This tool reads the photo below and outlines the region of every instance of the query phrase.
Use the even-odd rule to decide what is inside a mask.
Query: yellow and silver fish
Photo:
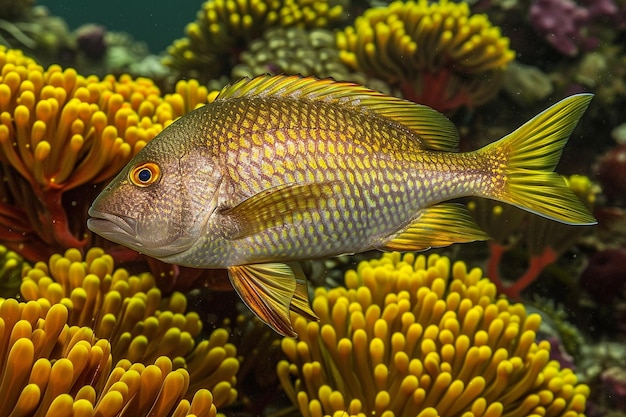
[[[263,320],[281,334],[295,336],[289,317],[290,309],[312,319],[317,318],[309,306],[305,278],[294,262],[376,249],[410,251],[489,238],[471,219],[464,206],[445,202],[462,196],[477,196],[498,200],[566,224],[589,225],[596,221],[554,171],[568,137],[591,100],[591,94],[578,94],[560,101],[502,139],[473,152],[456,153],[459,139],[455,125],[431,108],[388,96],[351,83],[297,76],[262,76],[239,81],[222,90],[215,101],[180,118],[145,146],[93,202],[87,227],[103,237],[164,261],[196,268],[228,268],[230,280],[245,303]]]

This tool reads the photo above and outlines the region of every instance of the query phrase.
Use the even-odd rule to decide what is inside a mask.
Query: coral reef
[[[160,60],[157,56],[151,55],[148,47],[146,43],[135,39],[125,32],[107,31],[104,35],[104,41],[106,45],[106,52],[101,61],[95,61],[97,64],[104,67],[108,74],[124,74],[129,73],[135,75],[142,76],[152,75],[155,82],[164,78],[164,74],[165,68],[159,64],[159,69],[151,72],[147,70],[144,60]]]
[[[0,239],[9,247],[30,260],[41,260],[55,252],[72,247],[84,248],[90,241],[90,234],[84,225],[91,198],[100,188],[102,183],[117,173],[136,152],[173,120],[198,105],[206,102],[207,90],[194,81],[180,83],[176,93],[162,97],[158,88],[148,79],[133,79],[127,76],[98,78],[94,76],[84,77],[71,70],[54,65],[45,70],[19,51],[0,48],[0,171],[4,179],[0,185]]]
[[[238,53],[248,45],[250,41],[261,36],[264,30],[273,27],[289,27],[314,28],[327,27],[331,24],[344,19],[344,7],[340,2],[304,0],[284,0],[269,2],[258,0],[235,1],[231,0],[206,0],[195,21],[187,25],[185,31],[186,37],[175,41],[167,50],[168,55],[163,59],[166,65],[178,71],[181,77],[192,77],[204,82],[228,72],[237,62]]]
[[[57,62],[63,62],[73,57],[76,49],[76,42],[63,18],[51,15],[45,6],[33,6],[34,1],[16,0],[14,1],[3,1],[0,7],[0,44],[13,48],[18,48],[38,57],[43,64],[48,65]]]
[[[626,411],[626,368],[614,366],[604,370],[600,378],[604,386],[605,386],[617,408],[623,411]]]
[[[574,1],[568,0],[535,0],[531,6],[529,15],[531,23],[537,32],[541,35],[557,50],[566,55],[576,55],[579,51],[579,44],[581,40],[581,27],[589,20],[589,15],[586,9],[577,5]]]
[[[232,68],[230,79],[238,79],[244,77],[252,78],[264,74],[297,74],[305,76],[315,76],[321,78],[331,77],[336,80],[344,80],[360,83],[376,90],[391,94],[391,90],[387,84],[380,80],[369,78],[363,74],[354,72],[339,59],[339,52],[335,47],[335,35],[328,29],[317,29],[307,30],[298,27],[288,28],[277,27],[266,30],[261,38],[251,42],[247,50],[243,51],[240,55],[241,62]]]
[[[83,414],[104,416],[181,415],[193,414],[215,416],[216,407],[227,406],[235,400],[237,394],[234,388],[239,363],[234,346],[228,342],[228,333],[219,327],[197,345],[194,340],[203,327],[196,313],[186,313],[186,298],[180,293],[163,300],[150,274],[130,275],[123,269],[114,269],[112,257],[97,248],[91,248],[83,259],[78,249],[70,249],[63,255],[53,255],[48,263],[38,262],[33,268],[25,268],[21,290],[25,302],[0,299],[0,391],[4,400],[0,407],[0,414],[7,415],[11,410],[23,416],[65,412],[79,409]]]
[[[574,371],[578,371],[577,362],[581,355],[582,347],[586,345],[587,341],[584,334],[572,321],[571,315],[572,311],[561,303],[557,303],[552,299],[535,294],[532,299],[528,301],[524,301],[527,313],[538,313],[541,317],[541,324],[537,334],[537,339],[548,341],[551,346],[550,355],[551,359],[559,362],[561,368],[569,368]]]
[[[616,145],[601,156],[598,162],[597,177],[601,185],[603,194],[613,203],[619,202],[626,203],[626,143]]]
[[[108,31],[104,26],[92,23],[86,23],[71,31],[62,17],[52,15],[45,6],[33,6],[34,0],[5,0],[0,3],[0,44],[10,48],[17,48],[34,58],[44,67],[54,64],[75,68],[79,73],[96,75],[100,77],[110,74],[120,75],[127,72],[134,76],[159,75],[159,79],[164,77],[162,67],[160,73],[147,63],[141,61],[151,55],[146,43],[135,41],[128,33]]]
[[[90,24],[71,31],[62,18],[29,0],[0,0],[0,105],[0,298],[0,333],[0,415],[177,415],[294,415],[453,415],[582,415],[586,402],[588,416],[626,416],[626,288],[623,277],[626,235],[625,145],[626,55],[624,50],[625,0],[435,0],[350,2],[346,0],[207,0],[165,57],[152,55],[140,37]],[[479,266],[487,258],[485,270],[494,283],[442,257],[388,254],[374,261],[371,253],[308,262],[305,273],[317,290],[313,308],[323,321],[313,324],[294,317],[300,340],[282,339],[240,307],[236,294],[214,291],[228,282],[223,271],[203,272],[165,265],[91,235],[85,226],[87,207],[102,187],[136,151],[173,120],[216,96],[201,85],[218,88],[234,79],[264,73],[296,73],[347,80],[435,107],[453,116],[463,138],[462,147],[520,121],[535,103],[586,90],[596,95],[559,171],[584,173],[601,184],[602,196],[586,177],[570,177],[570,183],[593,210],[601,225],[593,230],[556,224],[493,201],[474,200],[469,203],[478,222],[495,238],[489,243],[438,250]],[[523,307],[502,297],[527,298],[534,300]],[[623,138],[612,143],[611,130]],[[504,94],[487,104],[502,87]]]
[[[588,333],[594,341],[604,337],[608,340],[626,342],[626,249],[618,246],[610,246],[604,249],[599,249],[588,258],[586,265],[579,277],[578,284],[581,291],[575,306],[578,313],[578,325]],[[616,242],[606,241],[610,244],[615,245]],[[621,367],[626,369],[626,364],[622,364]]]
[[[252,41],[247,49],[240,54],[241,63],[235,66],[231,72],[231,78],[252,77],[266,73],[275,75],[283,73],[288,74],[299,74],[305,76],[314,75],[322,78],[331,77],[337,80],[347,80],[351,71],[340,61],[338,52],[334,46],[334,35],[332,31],[325,29],[316,29],[308,31],[300,27],[286,28],[279,27],[266,30],[261,38]]]
[[[35,2],[34,0],[3,0],[0,4],[0,19],[13,20],[24,17],[28,12],[31,8]]]
[[[391,253],[378,260],[361,262],[356,270],[345,274],[346,288],[316,289],[313,308],[320,318],[319,324],[295,317],[294,324],[300,339],[283,338],[282,347],[289,360],[279,362],[277,371],[285,391],[304,416],[351,415],[464,416],[576,416],[584,413],[588,387],[579,383],[571,369],[560,369],[558,362],[550,360],[550,344],[546,341],[534,342],[541,320],[539,315],[527,314],[523,305],[510,303],[505,299],[496,299],[496,287],[477,268],[468,272],[463,262],[452,264],[446,257]]]
[[[107,50],[107,43],[105,39],[106,29],[104,26],[96,24],[86,24],[80,26],[74,31],[78,47],[88,58],[96,60],[102,58],[105,54]]]
[[[580,275],[580,285],[584,289],[599,303],[606,304],[613,302],[616,298],[626,294],[626,249],[620,248],[612,248],[599,251],[593,254],[590,258],[587,266]]]
[[[384,8],[372,8],[356,19],[353,25],[337,33],[337,46],[345,63],[371,77],[379,78],[387,82],[394,88],[399,88],[404,97],[416,102],[428,105],[440,111],[451,111],[463,106],[475,107],[492,98],[499,90],[505,65],[515,57],[509,46],[508,38],[501,36],[499,28],[492,26],[485,14],[471,14],[467,2],[455,3],[445,0],[431,4],[426,0],[404,2],[397,1]]]
[[[560,53],[567,56],[574,56],[580,53],[581,49],[586,51],[598,46],[599,40],[590,33],[589,27],[596,21],[603,18],[610,18],[617,14],[619,7],[611,0],[600,0],[588,1],[586,5],[580,5],[572,0],[534,0],[529,11],[530,23],[537,32]]]
[[[553,93],[554,89],[552,82],[547,74],[543,73],[539,68],[527,65],[514,61],[508,66],[504,76],[503,89],[511,99],[519,105],[527,107],[535,103],[546,99]]]
[[[584,345],[578,365],[578,376],[584,382],[596,385],[597,389],[592,391],[588,403],[588,416],[622,416],[626,411],[626,393],[624,389],[626,385],[626,344],[619,342],[602,341],[602,342]]]

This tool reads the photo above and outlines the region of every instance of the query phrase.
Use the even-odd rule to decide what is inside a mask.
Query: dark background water
[[[142,0],[93,0],[89,1],[81,0],[38,0],[36,4],[46,6],[52,14],[63,17],[72,30],[85,23],[97,23],[103,25],[111,30],[128,32],[137,40],[142,40],[147,43],[153,53],[161,52],[175,39],[183,37],[186,24],[194,20],[197,12],[201,7],[203,1],[193,0],[158,1]]]

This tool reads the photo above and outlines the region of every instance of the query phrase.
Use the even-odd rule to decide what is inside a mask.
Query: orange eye
[[[129,177],[131,182],[135,185],[141,187],[146,187],[158,181],[160,177],[161,172],[159,166],[152,162],[147,162],[134,167],[130,172]]]

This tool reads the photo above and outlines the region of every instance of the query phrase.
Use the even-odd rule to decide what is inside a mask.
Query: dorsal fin
[[[387,95],[350,82],[339,82],[330,78],[320,79],[295,75],[262,75],[251,79],[244,78],[224,88],[216,97],[215,101],[227,100],[231,98],[244,97],[265,97],[288,98],[303,100],[317,100],[349,106],[374,113],[401,124],[418,135],[427,149],[441,151],[456,151],[458,147],[459,137],[457,129],[452,122],[443,115],[430,107]]]

